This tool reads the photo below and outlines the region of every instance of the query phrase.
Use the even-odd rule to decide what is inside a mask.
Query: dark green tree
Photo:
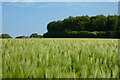
[[[82,37],[82,34],[84,38],[85,36],[86,35],[90,37],[116,37],[114,36],[118,33],[120,33],[116,31],[120,30],[120,16],[114,15],[105,16],[103,15],[91,16],[90,18],[87,14],[86,16],[80,16],[74,17],[70,16],[70,17],[64,19],[64,20],[60,21],[56,21],[50,22],[47,26],[47,30],[49,31],[45,34],[43,35],[46,37],[55,37],[53,38],[58,37]],[[89,32],[86,32],[87,31]],[[71,33],[72,32],[74,33]],[[97,34],[94,34],[95,33]]]
[[[96,29],[94,30],[99,31],[103,31],[107,30],[106,27],[107,29],[107,24],[106,26],[107,21],[107,17],[103,15],[100,15],[96,16],[96,18],[95,24],[97,25],[95,25]]]
[[[1,33],[0,38],[13,38],[8,34],[2,34]]]
[[[55,31],[55,27],[56,21],[52,21],[54,22],[50,22],[47,26],[47,30],[50,31]]]
[[[32,38],[41,38],[43,36],[36,34],[38,33],[33,33],[29,36]]]
[[[120,30],[120,16],[118,16],[118,25],[117,30]]]
[[[112,16],[114,15],[110,15],[106,18],[108,18],[107,23],[107,30],[110,31],[116,31],[118,26],[118,16],[116,15]]]

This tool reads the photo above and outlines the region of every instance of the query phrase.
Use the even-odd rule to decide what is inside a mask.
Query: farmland
[[[118,78],[119,76],[119,68],[118,64],[119,60],[118,50],[118,39],[89,39],[71,38],[65,39],[60,38],[54,39],[55,38],[48,39],[50,38],[44,39],[45,38],[41,39],[3,39],[2,42],[2,77],[5,78]]]

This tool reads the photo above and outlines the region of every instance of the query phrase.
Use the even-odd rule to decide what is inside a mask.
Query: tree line
[[[29,36],[26,36],[26,38],[42,38],[44,36],[40,35],[36,34],[38,33],[33,33]],[[0,38],[13,38],[8,34],[2,34],[1,33]],[[23,38],[20,36],[15,37],[17,38],[18,37],[21,38],[19,37]],[[25,36],[24,35],[24,37],[25,37]]]
[[[57,21],[53,21],[48,24],[47,27],[48,32],[43,35],[43,37],[48,38],[79,38],[84,37],[82,38],[87,37],[85,38],[90,37],[95,37],[102,38],[106,37],[105,38],[109,37],[114,38],[118,38],[120,34],[120,16],[116,15],[110,15],[106,16],[102,15],[91,16],[91,17],[87,15],[85,16],[80,16],[74,17],[70,16],[70,17],[60,21],[61,20]]]
[[[46,33],[42,36],[43,35],[39,35],[36,33],[34,33],[29,36],[26,37],[31,38],[42,38],[40,37],[49,38],[120,38],[120,16],[116,15],[110,15],[106,16],[102,15],[91,16],[91,17],[87,15],[85,16],[80,16],[74,17],[70,16],[69,18],[65,18],[64,20],[53,21],[49,23],[48,22],[47,28],[48,32]],[[1,33],[0,38],[13,38],[8,34],[2,34]]]

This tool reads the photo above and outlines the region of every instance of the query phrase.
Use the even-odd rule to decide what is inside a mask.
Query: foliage
[[[118,26],[117,23],[118,25],[118,16],[116,15],[108,15],[107,17],[103,15],[91,16],[90,18],[87,14],[86,16],[81,16],[73,17],[69,16],[71,17],[65,19],[62,21],[56,21],[50,22],[47,26],[47,30],[50,31],[65,31],[66,29],[72,31],[108,31],[113,30],[111,31],[116,31],[116,30]]]
[[[120,30],[116,32],[116,37],[120,38]]]
[[[107,29],[110,31],[116,31],[118,27],[118,16],[116,15],[113,16],[109,15],[108,18],[107,25]]]
[[[89,17],[88,15],[84,16],[80,16],[74,17],[70,16],[70,17],[60,21],[56,21],[50,22],[47,26],[47,28],[48,32],[42,36],[47,37],[55,37],[53,38],[60,37],[65,37],[67,38],[69,36],[69,37],[76,37],[76,36],[77,35],[80,37],[82,36],[80,35],[84,32],[82,31],[90,31],[87,33],[82,35],[84,36],[82,37],[86,36],[84,37],[95,37],[95,35],[93,36],[93,35],[91,36],[91,32],[96,32],[94,31],[98,32],[98,34],[100,38],[104,36],[103,35],[107,37],[115,37],[113,38],[117,37],[115,36],[117,31],[120,30],[120,21],[119,19],[120,17],[116,15],[110,15],[106,16],[102,15],[93,16]],[[71,32],[73,31],[78,31],[75,33],[79,33],[77,34],[75,35],[73,32],[73,34],[69,34],[72,36],[70,36],[69,35],[67,32]],[[105,35],[108,33],[110,32],[111,35],[107,36]],[[68,35],[67,37],[66,35]],[[96,37],[98,37],[97,35]]]
[[[44,35],[45,39],[46,37],[49,38],[92,38],[90,37],[95,38],[120,38],[120,32],[118,31],[96,31],[92,32],[86,31],[68,31],[60,32],[50,31],[52,32],[48,32],[45,34]]]
[[[106,32],[100,31],[102,32],[97,32],[97,36],[100,37],[105,38],[103,37],[108,37],[106,36]]]
[[[118,64],[119,60],[118,47],[118,39],[73,39],[75,38],[67,39],[53,39],[49,38],[51,39],[13,39],[15,40],[7,39],[3,39],[2,42],[2,77],[5,78],[119,78],[119,69]]]
[[[33,33],[29,36],[32,38],[41,38],[43,36],[36,34],[38,33]]]
[[[8,34],[2,34],[1,33],[0,38],[13,38]]]

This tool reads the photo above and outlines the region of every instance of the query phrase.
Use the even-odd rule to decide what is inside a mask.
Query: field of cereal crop
[[[66,39],[62,38],[54,39],[55,38],[48,39],[50,38],[46,39],[42,38],[44,39],[3,39],[2,42],[2,77],[5,78],[118,78],[119,76],[118,68],[119,70],[118,64],[119,60],[118,50],[118,39],[90,39],[70,38]]]

